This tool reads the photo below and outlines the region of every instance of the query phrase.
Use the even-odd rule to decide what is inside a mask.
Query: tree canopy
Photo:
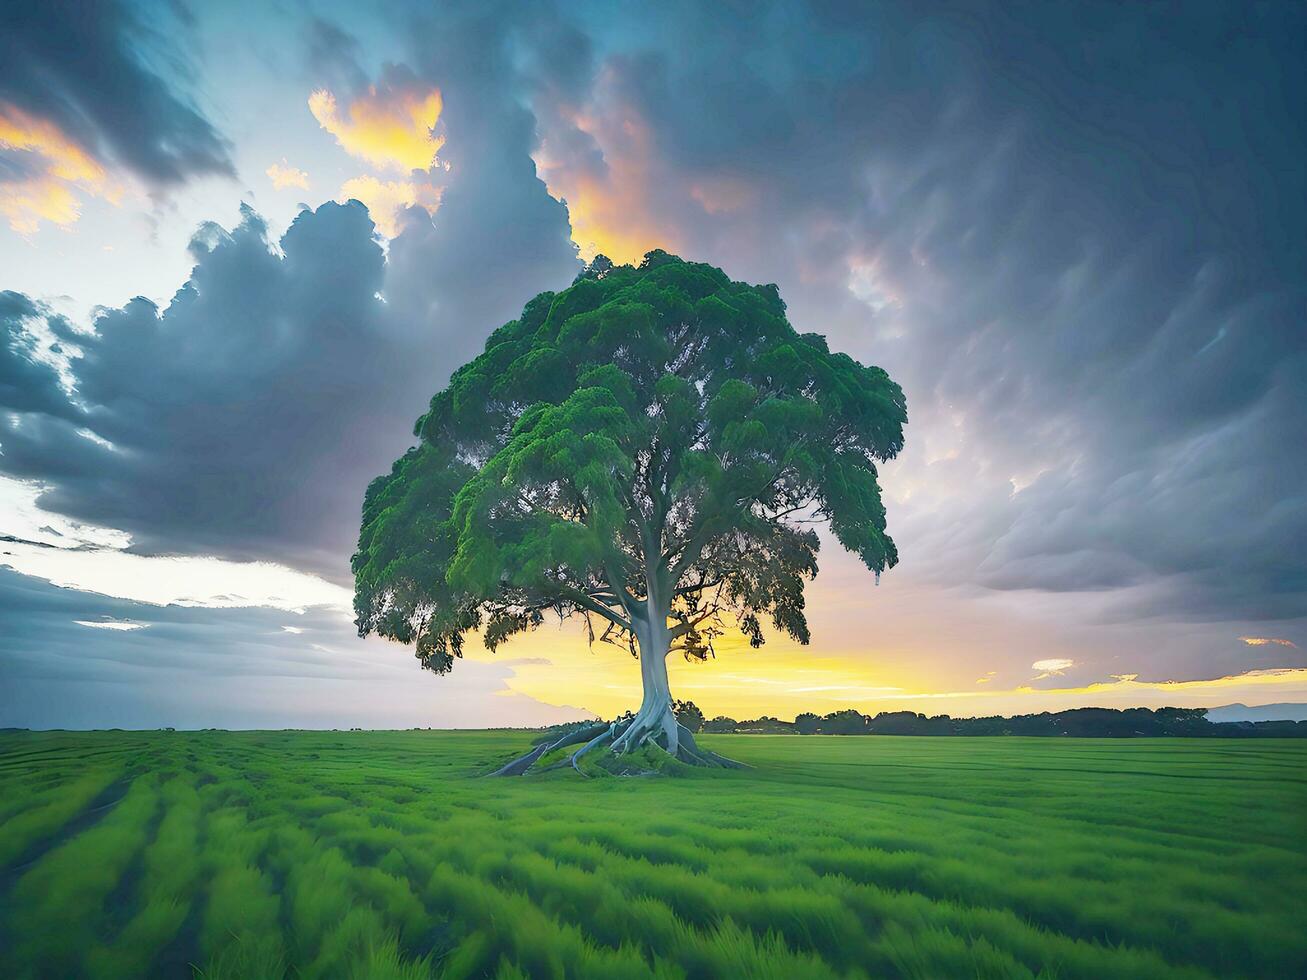
[[[566,290],[535,296],[517,319],[494,331],[480,356],[456,371],[414,427],[419,442],[368,488],[354,562],[358,630],[413,644],[422,666],[439,673],[450,670],[470,631],[479,630],[491,650],[550,615],[585,617],[592,638],[619,644],[644,662],[645,700],[625,744],[655,736],[675,755],[679,737],[666,690],[665,656],[673,649],[698,660],[711,655],[713,638],[733,625],[756,647],[765,641],[766,625],[807,644],[803,585],[817,573],[818,523],[827,523],[838,541],[877,574],[896,563],[875,467],[902,449],[906,411],[903,393],[884,371],[830,351],[823,336],[794,331],[776,287],[732,282],[721,270],[654,250],[638,267],[613,265],[600,256]]]

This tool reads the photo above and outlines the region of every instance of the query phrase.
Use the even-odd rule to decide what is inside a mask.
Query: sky
[[[406,647],[355,635],[349,569],[365,486],[413,442],[412,425],[434,392],[537,292],[564,288],[597,251],[627,263],[658,247],[780,289],[794,326],[889,372],[907,394],[906,450],[881,473],[899,563],[879,584],[828,535],[808,598],[812,644],[724,642],[708,664],[671,663],[673,690],[714,716],[908,710],[964,716],[1074,708],[1307,701],[1307,218],[1302,4],[547,3],[78,3],[0,4],[0,727],[468,727],[547,724],[636,706],[639,667],[612,646],[589,648],[576,624],[548,624],[491,655],[475,644],[448,677],[423,673]]]

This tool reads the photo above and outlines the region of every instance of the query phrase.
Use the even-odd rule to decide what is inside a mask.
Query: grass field
[[[583,778],[561,773],[524,781],[475,778],[530,743],[522,733],[144,733],[0,734],[0,977],[209,977],[777,977],[1302,977],[1307,969],[1307,745],[1300,741],[852,738],[719,736],[703,742],[755,767],[743,772],[702,771],[680,778]]]

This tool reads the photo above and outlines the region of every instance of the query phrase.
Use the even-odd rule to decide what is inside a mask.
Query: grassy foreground
[[[1290,977],[1307,971],[1307,744],[1301,741],[972,739],[717,736],[703,743],[756,767],[744,772],[705,771],[678,778],[581,779],[566,772],[525,781],[474,778],[530,744],[522,733],[142,733],[0,734],[0,977],[204,977],[826,977]]]

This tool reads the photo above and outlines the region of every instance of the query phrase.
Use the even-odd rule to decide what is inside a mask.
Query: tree
[[[821,721],[821,730],[823,734],[846,735],[865,734],[868,726],[868,718],[854,709],[844,709],[824,716]]]
[[[672,704],[673,713],[680,727],[692,734],[697,734],[702,730],[705,723],[705,717],[700,709],[694,702],[686,700],[674,700]]]
[[[705,722],[703,729],[704,733],[728,733],[735,732],[739,725],[737,721],[727,716],[717,716],[712,719]]]
[[[606,255],[599,253],[592,260],[573,280],[573,284],[584,279],[602,279],[615,268],[614,264]]]
[[[723,760],[699,748],[674,715],[665,659],[673,650],[694,661],[714,656],[713,639],[736,627],[755,648],[765,641],[764,622],[805,645],[804,585],[817,573],[818,522],[878,576],[897,561],[878,487],[876,462],[893,458],[903,445],[904,394],[885,372],[829,350],[824,337],[794,331],[776,287],[733,282],[719,269],[653,250],[638,267],[606,265],[559,293],[542,293],[527,304],[520,318],[494,331],[481,355],[455,372],[414,428],[420,441],[368,488],[354,568],[358,630],[413,644],[422,667],[444,674],[462,654],[465,634],[479,629],[489,650],[552,616],[583,618],[590,640],[615,644],[639,660],[644,695],[632,719],[569,734],[572,764],[603,745],[617,755],[653,744],[686,762],[711,765]]]

